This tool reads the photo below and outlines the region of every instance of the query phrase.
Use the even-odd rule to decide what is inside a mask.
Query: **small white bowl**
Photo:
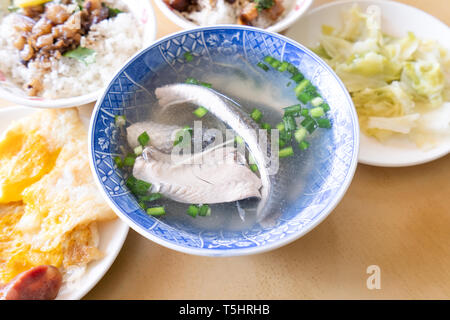
[[[30,97],[20,88],[14,85],[5,78],[0,71],[0,95],[2,99],[7,100],[13,103],[25,106],[40,108],[61,108],[87,104],[98,99],[105,88],[102,88],[96,91],[87,93],[83,95],[79,96],[55,99],[47,99],[40,97]],[[142,48],[146,47],[152,43],[156,37],[156,20],[153,8],[149,1],[135,0],[127,0],[125,2],[131,12],[143,27],[143,39]]]
[[[285,30],[301,17],[308,9],[312,4],[314,0],[296,0],[294,5],[292,9],[279,21],[271,26],[265,29],[266,30],[272,32],[280,32]],[[190,29],[200,26],[192,22],[183,17],[178,11],[171,8],[165,4],[163,0],[155,0],[155,2],[158,7],[168,19],[178,26],[184,29]]]
[[[342,13],[349,10],[354,4],[358,4],[363,10],[372,5],[378,6],[381,10],[381,26],[384,32],[396,36],[405,36],[409,31],[413,32],[418,38],[435,40],[450,51],[450,30],[448,26],[433,16],[416,8],[395,1],[377,0],[347,0],[330,3],[313,9],[304,16],[287,31],[286,36],[308,47],[315,47],[318,43],[321,33],[321,26],[325,24],[335,26],[342,26]],[[365,164],[386,167],[399,167],[416,165],[432,161],[450,153],[450,138],[444,138],[432,148],[419,148],[405,136],[395,136],[382,143],[374,138],[361,133],[359,162]]]

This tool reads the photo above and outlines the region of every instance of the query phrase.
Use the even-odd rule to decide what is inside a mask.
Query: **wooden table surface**
[[[450,299],[450,155],[427,164],[404,168],[382,168],[358,165],[354,179],[345,197],[325,221],[302,238],[286,246],[271,252],[246,257],[218,258],[198,257],[176,252],[153,243],[131,230],[120,254],[106,275],[84,299],[429,299]],[[401,2],[415,6],[450,24],[450,12],[447,0],[402,0]],[[180,30],[167,19],[154,4],[158,25],[158,37]],[[369,290],[366,285],[368,276],[367,267],[377,265],[380,269],[380,289]],[[329,0],[316,0],[314,6],[329,2]],[[0,106],[12,105],[0,99]]]

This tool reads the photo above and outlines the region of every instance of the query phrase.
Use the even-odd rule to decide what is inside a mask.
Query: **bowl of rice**
[[[134,54],[153,42],[156,36],[156,22],[153,10],[148,1],[134,0],[36,0],[14,0],[9,8],[0,7],[0,94],[3,99],[22,105],[41,108],[58,108],[86,104],[96,100],[117,70]]]
[[[306,12],[313,2],[313,0],[154,0],[161,11],[175,24],[184,29],[189,29],[200,26],[205,26],[221,24],[235,24],[252,26],[264,29],[273,32],[280,32],[285,30],[302,16]]]

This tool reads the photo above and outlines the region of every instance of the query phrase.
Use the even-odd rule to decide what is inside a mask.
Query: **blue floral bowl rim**
[[[144,237],[158,244],[173,250],[184,253],[201,256],[222,257],[251,255],[270,251],[286,245],[302,237],[318,226],[336,207],[340,202],[347,191],[353,179],[358,162],[358,155],[360,144],[360,132],[358,119],[353,102],[345,86],[342,81],[331,68],[318,56],[306,47],[299,43],[283,35],[258,28],[249,26],[241,26],[225,24],[220,25],[197,27],[191,29],[179,31],[160,38],[155,42],[139,51],[127,60],[121,68],[117,70],[95,105],[91,118],[89,127],[88,140],[89,161],[91,170],[97,185],[100,189],[101,193],[108,204],[118,216],[134,230]],[[272,243],[266,245],[240,249],[216,249],[184,247],[167,241],[151,234],[144,228],[131,219],[123,212],[121,208],[114,203],[106,191],[104,186],[100,180],[95,169],[93,153],[93,147],[94,125],[97,119],[99,113],[100,107],[114,82],[124,70],[138,58],[149,50],[160,45],[168,40],[187,34],[218,29],[252,31],[261,33],[278,38],[294,46],[299,48],[309,55],[313,60],[324,68],[335,78],[345,94],[347,101],[351,107],[350,113],[353,125],[354,148],[350,165],[348,169],[348,173],[337,194],[331,202],[323,209],[321,214],[313,221],[303,228],[298,232]]]

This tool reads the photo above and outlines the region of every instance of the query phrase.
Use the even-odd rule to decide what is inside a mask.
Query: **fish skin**
[[[275,174],[269,170],[271,161],[278,160],[273,158],[278,154],[273,150],[277,151],[278,145],[273,145],[277,150],[272,148],[270,139],[268,139],[265,151],[258,142],[258,137],[257,133],[260,129],[259,125],[235,102],[220,93],[202,86],[187,84],[171,84],[156,89],[155,93],[161,107],[165,108],[182,103],[188,102],[205,108],[232,129],[239,136],[243,138],[258,167],[262,185],[261,192],[261,200],[258,205],[257,212],[257,220],[262,223],[268,216],[279,216],[281,212],[280,203],[280,199],[287,190],[283,177],[287,174],[286,170],[282,166]]]
[[[247,166],[240,164],[229,157],[233,150],[226,150],[222,154],[213,152],[206,154],[200,164],[180,164],[172,162],[169,155],[150,148],[146,148],[141,156],[136,159],[133,169],[133,176],[139,179],[152,183],[152,192],[158,192],[171,199],[182,203],[209,204],[229,202],[254,197],[260,198],[260,192],[261,182],[258,176],[251,171]]]

